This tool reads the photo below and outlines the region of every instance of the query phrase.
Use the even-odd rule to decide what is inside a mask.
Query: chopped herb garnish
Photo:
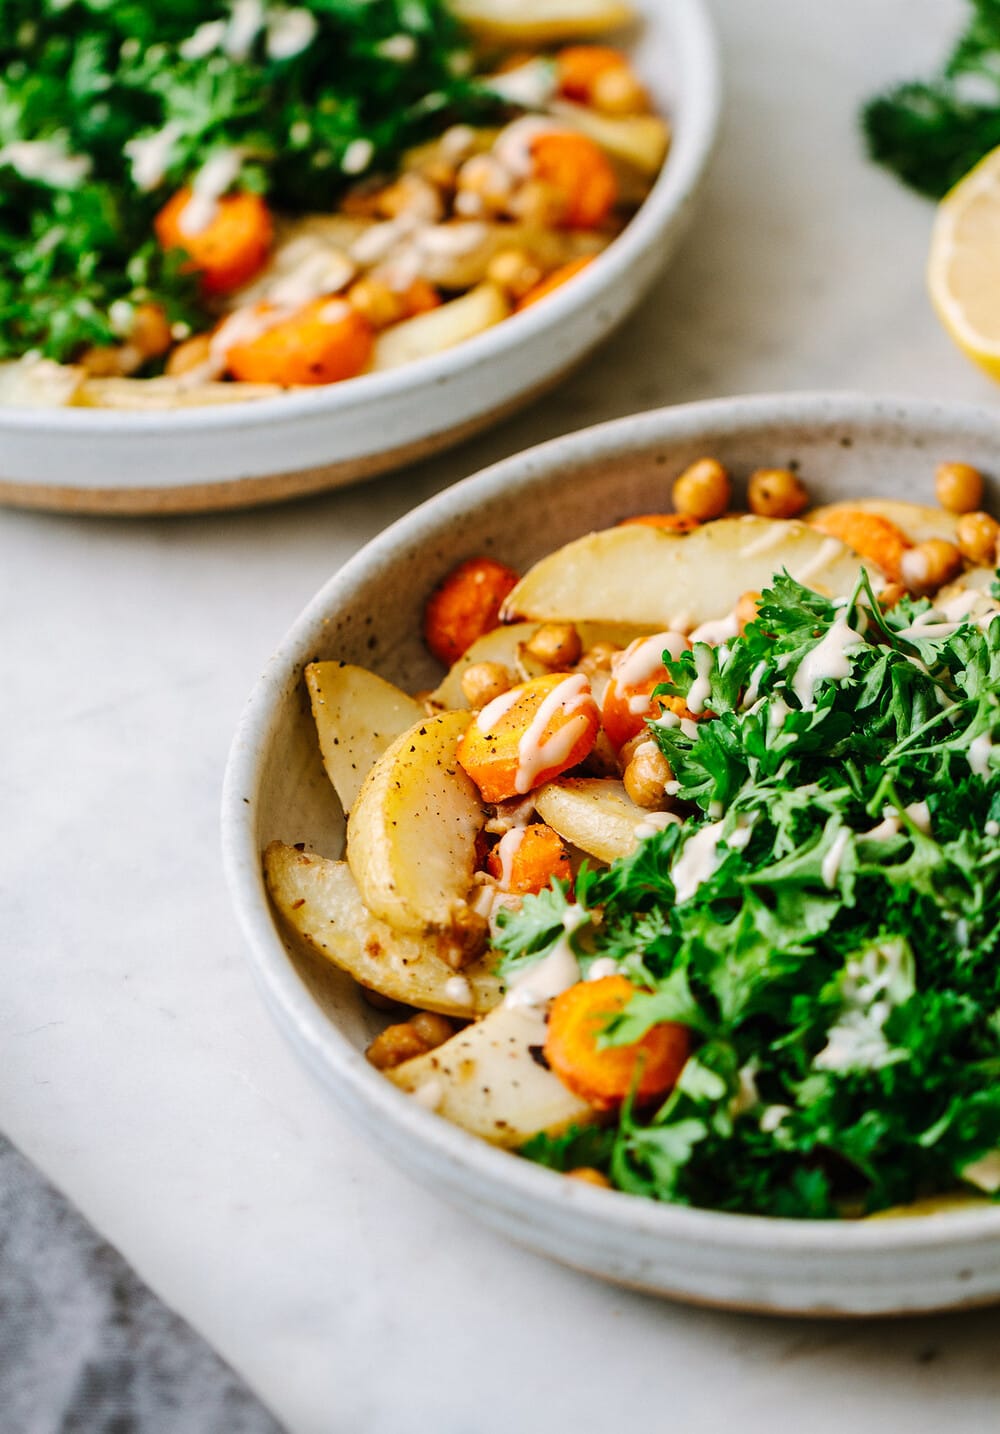
[[[905,600],[883,615],[865,578],[849,602],[824,599],[784,575],[776,578],[743,637],[669,661],[667,695],[682,696],[708,677],[707,718],[694,724],[668,715],[649,727],[669,763],[691,819],[642,840],[634,854],[603,871],[582,870],[573,893],[590,918],[573,939],[586,958],[613,957],[644,989],[608,1027],[605,1041],[629,1044],[655,1023],[671,1019],[692,1027],[699,1043],[676,1088],[658,1110],[623,1108],[616,1125],[596,1134],[534,1140],[522,1153],[558,1169],[577,1163],[599,1166],[620,1189],[661,1199],[734,1211],[813,1218],[871,1211],[962,1186],[964,1172],[1000,1145],[1000,624],[934,620],[928,602]],[[542,959],[562,935],[567,893],[553,889],[500,918],[504,975]]]

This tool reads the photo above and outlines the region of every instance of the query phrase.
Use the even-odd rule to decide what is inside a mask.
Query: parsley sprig
[[[653,1113],[626,1106],[614,1128],[533,1141],[524,1153],[559,1169],[577,1160],[577,1144],[624,1189],[661,1199],[731,1210],[814,1218],[877,1209],[959,1185],[967,1168],[1000,1145],[1000,866],[1000,626],[933,622],[927,602],[905,601],[883,616],[865,580],[846,605],[818,596],[784,575],[776,578],[743,638],[670,661],[664,694],[686,696],[699,675],[708,672],[710,721],[651,723],[691,818],[641,842],[634,854],[603,871],[582,870],[573,893],[591,917],[575,938],[586,960],[611,954],[644,987],[604,1036],[611,1043],[633,1041],[658,1020],[679,1020],[695,1030],[701,1043],[668,1101]],[[521,912],[507,915],[499,941],[504,975],[543,956],[562,932],[565,891],[525,899]],[[806,685],[795,678],[821,644],[835,641],[849,666],[848,676]],[[696,838],[710,853],[693,890],[683,862]]]

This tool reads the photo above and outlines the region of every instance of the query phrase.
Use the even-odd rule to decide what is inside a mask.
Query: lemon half
[[[1000,146],[984,157],[940,202],[934,225],[928,268],[928,284],[932,302],[948,334],[962,351],[995,379],[1000,380]]]

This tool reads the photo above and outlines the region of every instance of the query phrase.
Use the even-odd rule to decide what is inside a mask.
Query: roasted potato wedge
[[[373,371],[384,371],[442,352],[483,332],[509,316],[510,305],[502,289],[487,281],[462,296],[425,313],[399,323],[383,331],[376,340],[372,366]]]
[[[607,32],[630,24],[634,18],[634,10],[622,0],[450,0],[450,7],[462,22],[486,38],[508,44],[530,46],[554,43],[578,37],[582,38]]]
[[[496,1145],[515,1148],[539,1132],[557,1133],[572,1124],[593,1120],[594,1112],[531,1054],[545,1042],[545,1024],[536,1013],[502,1004],[482,1020],[464,1030],[433,1051],[384,1072],[391,1081],[448,1120]]]
[[[399,735],[421,721],[424,712],[420,704],[387,681],[362,668],[334,661],[309,664],[305,673],[324,766],[346,815],[350,810],[365,778],[379,757]]]
[[[264,853],[265,876],[271,897],[284,918],[313,950],[350,974],[360,984],[394,1000],[450,1016],[467,1017],[485,1014],[500,1002],[502,987],[484,959],[467,966],[461,976],[438,954],[435,939],[401,934],[367,912],[347,865],[273,841]]]
[[[469,722],[468,712],[450,712],[426,719],[400,736],[381,756],[367,776],[352,809],[348,826],[347,858],[366,908],[399,931],[442,937],[453,944],[452,964],[462,964],[462,957],[474,954],[485,938],[486,922],[469,904],[476,858],[475,841],[485,819],[477,788],[456,761],[456,747]]]
[[[955,542],[958,517],[943,508],[890,499],[864,498],[825,505],[806,514],[805,521],[813,522],[834,511],[851,510],[873,513],[893,523],[915,544],[931,538],[941,538]]]
[[[502,620],[613,621],[651,632],[668,629],[687,631],[706,621],[729,614],[743,592],[763,590],[782,569],[821,592],[837,595],[849,594],[857,578],[861,560],[842,544],[799,522],[746,516],[726,519],[681,534],[636,524],[595,532],[565,546],[538,562],[510,593],[503,607]]]
[[[606,864],[632,853],[640,839],[636,831],[648,820],[650,813],[632,802],[620,780],[601,778],[565,778],[548,784],[540,790],[535,800],[537,812],[563,839]]]
[[[209,406],[247,401],[269,397],[288,391],[276,385],[206,381],[193,384],[184,379],[163,376],[145,379],[123,377],[89,378],[80,384],[71,400],[73,406],[136,411],[167,411],[185,407]]]

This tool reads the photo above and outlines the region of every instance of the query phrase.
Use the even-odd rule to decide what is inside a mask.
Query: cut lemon
[[[629,24],[635,18],[632,6],[622,0],[451,0],[450,7],[465,24],[488,37],[505,43],[524,44],[558,43],[564,40],[602,34]]]
[[[1000,381],[1000,146],[979,162],[940,202],[934,225],[928,269],[928,283],[932,302],[949,336],[968,356],[994,378]]]

